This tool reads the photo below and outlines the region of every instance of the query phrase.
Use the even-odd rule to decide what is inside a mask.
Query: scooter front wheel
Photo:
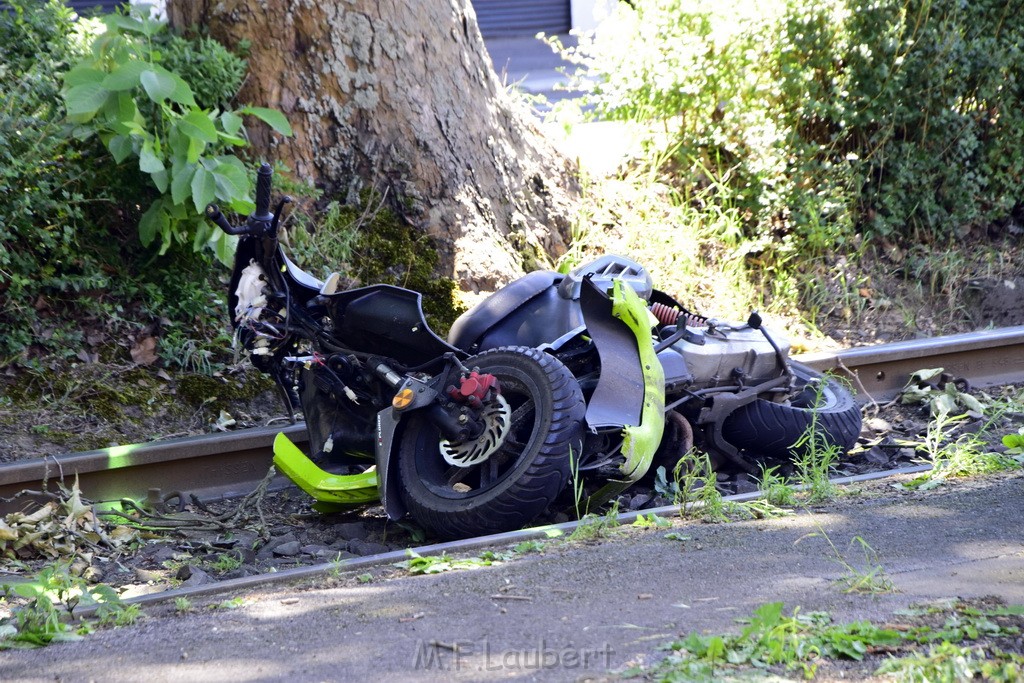
[[[441,455],[442,436],[424,415],[410,414],[399,437],[398,460],[401,499],[415,521],[441,539],[452,539],[509,531],[523,527],[544,510],[565,487],[570,473],[570,453],[581,453],[585,408],[581,389],[570,371],[556,358],[529,347],[501,347],[470,358],[464,364],[498,378],[502,398],[508,405],[511,424],[500,445],[482,460],[473,459],[472,464],[452,465]]]

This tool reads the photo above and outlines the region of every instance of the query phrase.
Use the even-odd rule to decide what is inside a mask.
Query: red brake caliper
[[[459,387],[452,385],[448,387],[448,394],[455,402],[464,403],[474,408],[480,408],[484,399],[492,389],[496,393],[500,393],[500,388],[498,380],[493,374],[481,374],[474,370],[467,376],[461,377]]]

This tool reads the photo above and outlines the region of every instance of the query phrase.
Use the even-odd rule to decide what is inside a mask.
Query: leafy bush
[[[5,47],[0,63],[0,244],[0,321],[5,331],[0,337],[0,362],[19,351],[35,337],[42,337],[42,330],[33,330],[37,307],[48,305],[38,297],[49,290],[78,291],[105,286],[106,280],[96,263],[90,261],[77,249],[77,228],[84,220],[83,176],[88,164],[86,148],[62,134],[63,109],[59,98],[59,75],[77,55],[72,12],[56,0],[41,4],[28,0],[14,0],[9,12],[0,13],[0,41]]]
[[[201,36],[190,40],[166,31],[157,34],[157,46],[162,56],[162,65],[170,71],[178,75],[191,87],[197,103],[201,108],[226,110],[230,108],[247,72],[247,65],[245,60],[231,52],[215,40]]]
[[[741,211],[751,251],[770,250],[780,259],[793,248],[825,254],[848,242],[856,231],[897,241],[947,241],[975,227],[999,228],[1022,206],[1024,165],[1024,83],[1024,26],[1010,14],[1009,4],[993,0],[965,3],[955,0],[799,0],[756,4],[744,0],[708,5],[687,0],[640,0],[617,5],[615,20],[606,23],[594,40],[582,39],[574,57],[586,67],[582,82],[593,84],[591,99],[600,115],[648,123],[657,162],[672,172],[679,186],[714,190],[715,202]]]
[[[231,151],[248,145],[242,115],[252,115],[271,125],[279,134],[290,135],[290,125],[280,112],[258,107],[245,107],[235,110],[201,109],[188,82],[161,63],[162,55],[152,41],[166,30],[164,24],[146,17],[116,14],[102,17],[107,30],[92,43],[91,54],[65,74],[63,91],[69,120],[78,125],[73,134],[83,140],[97,135],[118,165],[130,158],[137,160],[137,170],[146,176],[159,194],[140,217],[139,232],[143,246],[158,241],[162,255],[173,243],[190,244],[197,250],[209,243],[223,262],[228,263],[233,253],[234,239],[212,227],[202,214],[206,204],[218,199],[227,209],[241,213],[252,212],[252,181],[242,160]],[[212,100],[224,100],[222,90],[204,93]]]
[[[858,212],[872,233],[917,238],[956,236],[969,228],[1007,219],[1022,201],[1021,181],[1024,170],[1024,82],[1024,26],[1011,15],[1011,4],[989,0],[961,4],[955,0],[874,3],[852,0],[846,23],[849,39],[846,74],[852,104],[848,117],[851,148],[864,160],[865,178]]]
[[[195,357],[208,358],[208,349],[223,342],[224,313],[220,285],[206,276],[216,270],[209,251],[193,253],[193,244],[204,239],[162,244],[163,256],[156,260],[156,250],[141,245],[138,225],[142,209],[162,199],[149,174],[140,172],[137,155],[115,160],[104,145],[113,138],[97,124],[108,119],[109,109],[92,117],[93,135],[71,136],[61,92],[65,75],[74,64],[101,59],[88,46],[110,53],[118,42],[127,54],[128,44],[145,36],[120,28],[97,40],[99,22],[76,22],[73,13],[58,0],[12,0],[10,12],[0,13],[0,38],[7,47],[0,59],[0,366],[44,355],[74,356],[103,339],[120,339],[149,324],[161,338],[161,356],[169,363],[196,365]],[[202,82],[193,99],[206,108],[233,101],[246,64],[210,40],[184,40],[151,23],[146,25],[148,55],[161,54],[161,66]],[[131,143],[143,149],[142,138],[166,108],[173,111],[160,124],[187,116],[169,101],[153,102],[141,87],[117,92],[117,103],[140,114]],[[142,20],[121,17],[113,21],[137,27]],[[212,168],[232,162],[213,157]],[[233,171],[221,171],[215,180]]]

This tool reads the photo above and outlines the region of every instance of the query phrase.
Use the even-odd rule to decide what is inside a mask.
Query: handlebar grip
[[[239,235],[245,232],[245,228],[240,226],[236,228],[231,225],[216,204],[212,203],[206,206],[205,211],[206,217],[219,227],[226,233],[230,235]]]
[[[258,220],[270,220],[269,211],[273,171],[271,167],[268,163],[263,163],[259,169],[257,175],[255,197],[255,208],[254,217]]]

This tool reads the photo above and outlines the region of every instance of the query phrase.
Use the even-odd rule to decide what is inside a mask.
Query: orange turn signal
[[[393,397],[392,405],[395,410],[402,410],[408,407],[412,403],[414,396],[414,392],[409,388],[404,388]]]

